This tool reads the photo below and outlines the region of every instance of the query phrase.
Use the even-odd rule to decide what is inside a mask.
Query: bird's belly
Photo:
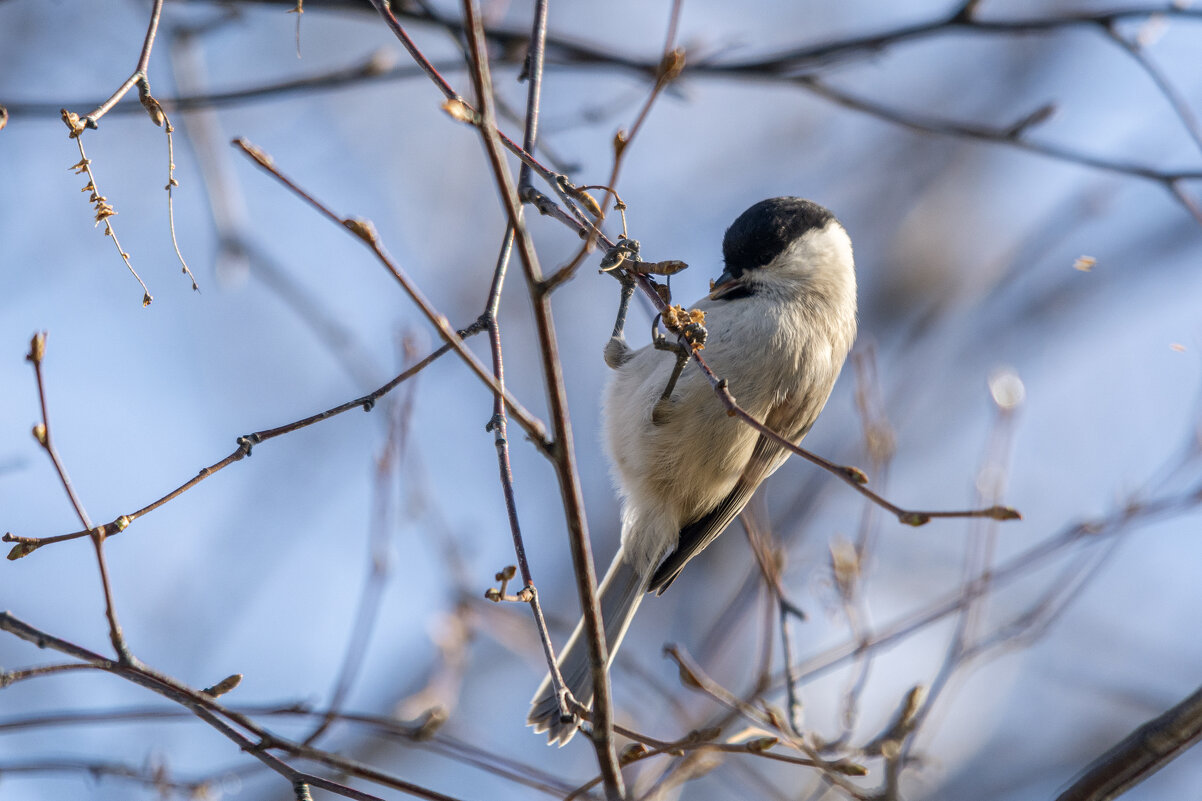
[[[655,369],[632,364],[619,370],[609,387],[606,405],[607,444],[620,486],[629,497],[638,497],[640,506],[655,505],[682,525],[708,511],[730,491],[750,457],[758,433],[727,411],[695,365],[689,365],[679,379],[666,414],[656,423],[651,414],[669,379],[674,356],[662,352],[642,351],[634,359],[655,359]],[[759,409],[747,409],[754,414],[763,414]]]

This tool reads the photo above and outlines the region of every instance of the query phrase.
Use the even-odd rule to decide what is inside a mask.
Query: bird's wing
[[[744,508],[760,483],[776,465],[780,447],[761,435],[757,441],[751,458],[733,488],[716,506],[699,518],[685,525],[680,531],[677,546],[658,567],[652,577],[648,589],[661,595],[680,573],[686,563],[714,541]]]
[[[686,524],[680,531],[676,549],[668,555],[653,574],[648,590],[661,595],[680,573],[686,563],[714,541],[744,508],[761,482],[785,460],[786,454],[776,442],[761,434],[756,441],[751,457],[731,491],[710,510],[697,519]],[[765,425],[797,443],[809,430],[816,415],[797,422],[797,405],[786,403],[774,408],[765,421]],[[789,423],[799,427],[794,431],[786,430]]]

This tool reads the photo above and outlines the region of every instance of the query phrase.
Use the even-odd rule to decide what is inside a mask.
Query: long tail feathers
[[[609,658],[611,662],[647,589],[647,576],[624,559],[621,549],[615,557],[598,590]],[[589,666],[589,650],[583,635],[583,619],[577,626],[560,656],[558,663],[566,686],[576,700],[587,706],[592,703],[593,689]],[[537,732],[548,732],[548,742],[557,742],[561,746],[567,743],[576,733],[576,720],[561,717],[549,674],[535,693],[526,723]]]

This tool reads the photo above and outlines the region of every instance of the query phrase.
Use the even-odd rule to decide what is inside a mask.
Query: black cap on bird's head
[[[711,299],[735,298],[750,291],[742,280],[746,271],[760,268],[770,263],[809,231],[825,229],[836,218],[829,210],[811,201],[794,197],[779,197],[760,201],[743,212],[726,231],[723,242],[725,269],[712,288]]]

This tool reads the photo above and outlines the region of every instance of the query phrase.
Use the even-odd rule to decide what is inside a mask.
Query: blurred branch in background
[[[1202,21],[1202,10],[1176,5],[1068,12],[1013,19],[983,17],[972,0],[948,15],[886,31],[801,47],[787,52],[734,61],[690,55],[688,65],[682,64],[678,79],[721,78],[785,83],[806,90],[843,106],[916,131],[1001,144],[1055,159],[1151,181],[1166,188],[1202,226],[1202,204],[1185,184],[1202,181],[1202,168],[1170,170],[1119,158],[1095,155],[1077,147],[1031,139],[1028,134],[1056,113],[1056,103],[1046,103],[1008,124],[964,123],[922,111],[876,102],[822,80],[823,73],[835,73],[853,62],[876,57],[891,47],[966,33],[984,36],[1020,37],[1048,35],[1079,29],[1098,31],[1106,41],[1125,51],[1151,80],[1173,110],[1177,120],[1202,152],[1202,128],[1179,90],[1148,56],[1143,35],[1124,33],[1121,26],[1151,26],[1167,20]],[[408,79],[429,72],[429,68],[391,65],[389,58],[377,52],[348,67],[320,75],[220,93],[190,95],[161,101],[168,107],[187,110],[263,100],[295,93],[357,86],[368,81]],[[635,73],[659,85],[662,63],[624,55],[605,45],[564,39],[552,35],[547,38],[545,62],[553,66],[618,69]],[[485,33],[497,52],[491,57],[499,63],[521,65],[525,60],[526,33],[492,28]],[[424,8],[396,10],[397,18],[447,28],[457,36],[464,36],[463,23]],[[9,111],[16,115],[53,115],[66,103],[9,102]],[[363,10],[360,4],[309,1],[309,10],[327,8],[355,13]],[[431,67],[437,72],[463,68],[463,64],[449,62]],[[131,102],[113,107],[117,111],[134,114],[138,107]]]

